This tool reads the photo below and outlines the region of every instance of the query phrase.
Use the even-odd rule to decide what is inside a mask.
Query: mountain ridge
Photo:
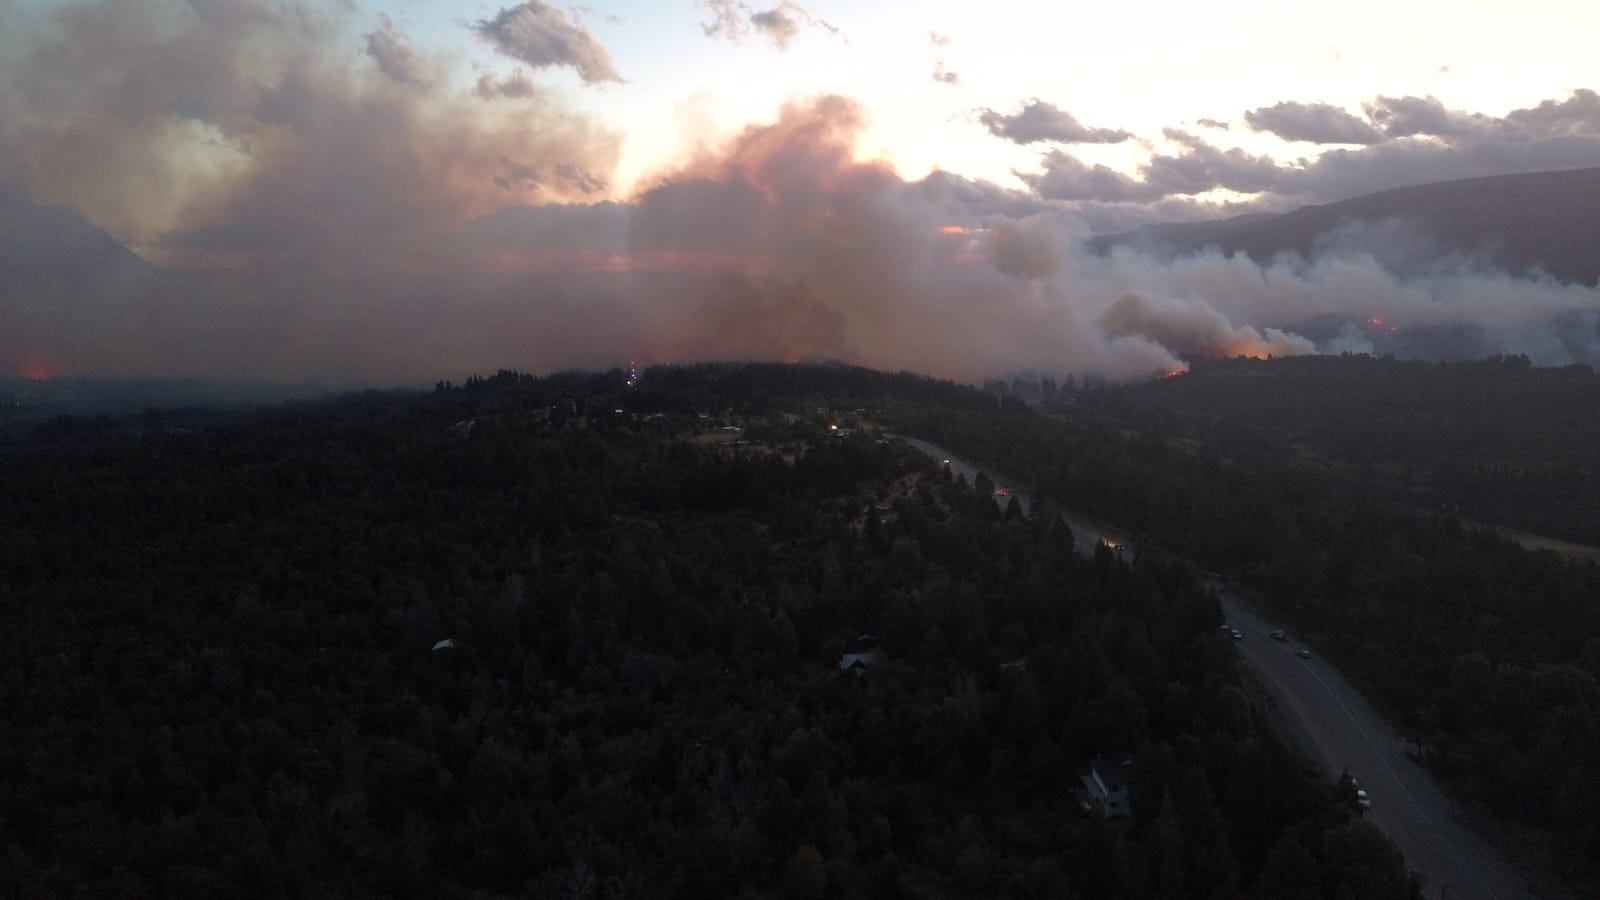
[[[1241,253],[1262,262],[1292,253],[1308,259],[1320,250],[1348,249],[1369,253],[1390,268],[1406,273],[1451,260],[1466,259],[1521,275],[1542,272],[1557,280],[1592,286],[1600,284],[1600,166],[1433,182],[1376,192],[1326,204],[1306,206],[1281,214],[1251,214],[1218,221],[1160,224],[1088,239],[1088,246],[1102,254],[1123,245],[1162,255],[1187,256],[1212,248],[1228,254]]]

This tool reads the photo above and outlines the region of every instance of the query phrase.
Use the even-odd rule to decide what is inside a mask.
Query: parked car
[[[1363,810],[1371,808],[1371,802],[1367,792],[1363,789],[1357,789],[1356,792],[1357,803]]]
[[[1297,656],[1302,659],[1310,659],[1312,655],[1309,650],[1302,648],[1297,651]]]
[[[1270,633],[1273,639],[1280,642],[1286,641],[1286,634],[1281,630],[1275,630]]]
[[[1243,634],[1235,629],[1230,631],[1231,636],[1233,640],[1237,641],[1242,640]]]

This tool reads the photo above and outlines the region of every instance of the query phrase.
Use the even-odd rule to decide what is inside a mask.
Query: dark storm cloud
[[[794,0],[782,0],[774,7],[758,10],[738,0],[702,0],[702,4],[712,15],[711,21],[701,23],[702,32],[708,37],[726,39],[739,44],[754,31],[779,50],[787,50],[807,27],[816,27],[835,35],[840,35],[840,29],[831,23],[814,15]]]
[[[1005,114],[986,108],[978,110],[978,121],[994,135],[1019,144],[1027,144],[1036,142],[1112,144],[1124,142],[1133,136],[1128,132],[1119,129],[1091,128],[1084,126],[1071,114],[1047,102],[1034,98],[1023,104],[1017,113]]]
[[[528,0],[521,4],[503,9],[492,18],[479,21],[474,28],[480,38],[500,53],[523,62],[535,69],[550,67],[571,67],[585,84],[622,81],[608,53],[587,29],[568,20],[564,12],[539,0]]]
[[[1302,103],[1288,101],[1246,112],[1244,119],[1253,130],[1272,133],[1286,140],[1325,144],[1371,144],[1383,141],[1384,135],[1370,123],[1344,109],[1323,103]]]

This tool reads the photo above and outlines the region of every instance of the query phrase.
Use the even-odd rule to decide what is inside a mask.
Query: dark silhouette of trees
[[[151,433],[7,452],[0,534],[0,883],[17,896],[661,897],[816,896],[1265,896],[1269,885],[1320,878],[1322,896],[1407,897],[1404,862],[1260,725],[1243,694],[1214,602],[1178,564],[1079,557],[1058,523],[999,511],[990,486],[960,486],[914,450],[863,431],[836,439],[808,408],[944,409],[949,416],[1033,420],[975,391],[924,379],[833,368],[733,366],[649,371],[631,388],[619,372],[534,378],[509,371],[418,394],[371,394],[228,420],[188,434]],[[1079,806],[1080,772],[1093,754],[1135,753],[1136,821],[1110,825]],[[1491,692],[1581,697],[1581,681],[1491,669]],[[870,654],[863,671],[840,671],[843,653]],[[1310,859],[1275,844],[1291,830]],[[1484,677],[1471,661],[1460,664],[1464,685]]]

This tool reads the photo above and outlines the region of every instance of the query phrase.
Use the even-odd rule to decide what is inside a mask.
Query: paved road
[[[1396,737],[1393,727],[1334,668],[1315,656],[1307,661],[1296,656],[1297,643],[1274,641],[1269,634],[1280,627],[1263,618],[1234,595],[1222,591],[1222,607],[1230,625],[1245,635],[1237,644],[1244,658],[1260,673],[1267,687],[1309,738],[1316,760],[1332,778],[1347,768],[1373,801],[1366,817],[1397,842],[1411,868],[1423,874],[1428,896],[1455,900],[1521,900],[1534,897],[1500,855],[1455,817],[1452,804],[1432,776],[1406,756],[1404,742]]]
[[[1131,560],[1132,554],[1128,536],[1106,526],[1092,522],[1072,512],[1063,512],[1062,518],[1073,531],[1075,552],[1084,557],[1092,556],[1097,543],[1105,542],[1114,548],[1119,557]],[[972,482],[980,468],[927,441],[899,435],[906,443],[937,460],[947,461],[955,474],[964,476],[968,483]],[[1010,496],[1017,496],[1024,515],[1032,515],[1031,496],[1025,491],[1015,489],[1017,482],[991,470],[984,470],[999,489],[1007,491],[1007,497],[997,497],[997,502],[1003,507]]]
[[[1237,645],[1243,657],[1261,674],[1265,685],[1308,738],[1317,763],[1333,778],[1348,768],[1373,801],[1366,817],[1399,845],[1410,868],[1424,875],[1426,896],[1443,900],[1531,900],[1535,897],[1500,855],[1455,817],[1454,806],[1430,774],[1406,757],[1404,742],[1395,737],[1394,729],[1334,668],[1316,656],[1307,661],[1297,657],[1298,643],[1273,641],[1271,632],[1279,629],[1217,583],[1224,611],[1231,626],[1245,635]],[[1126,537],[1070,514],[1062,516],[1074,530],[1076,550],[1087,556],[1101,539],[1125,546]],[[925,440],[902,438],[934,459],[948,459],[953,471],[972,481],[977,468]],[[1014,483],[991,471],[989,476],[1002,488]],[[1027,495],[1018,493],[1024,512],[1032,511]],[[1118,553],[1132,555],[1126,547]]]

